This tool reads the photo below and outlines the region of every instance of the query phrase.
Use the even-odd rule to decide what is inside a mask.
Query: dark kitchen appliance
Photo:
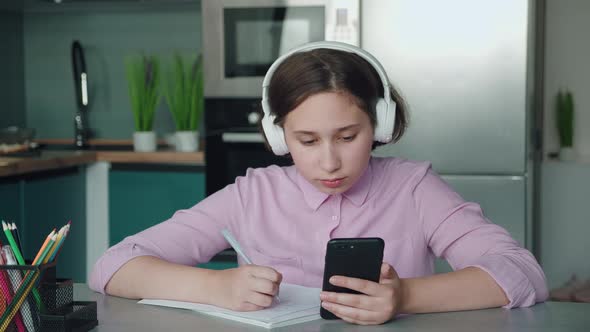
[[[360,0],[202,0],[203,39],[205,91],[206,97],[238,97],[243,98],[260,96],[262,80],[266,71],[274,60],[290,49],[309,42],[325,40],[342,42],[358,46],[360,42]]]
[[[209,195],[234,182],[237,176],[245,175],[248,167],[263,167],[273,164],[284,166],[292,164],[291,158],[283,156],[276,156],[269,150],[265,146],[262,135],[258,128],[260,116],[260,99],[256,98],[205,98],[205,122],[207,133],[207,139],[205,147],[206,163],[206,193]]]

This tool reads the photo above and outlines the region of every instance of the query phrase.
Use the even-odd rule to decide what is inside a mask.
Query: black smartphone
[[[329,282],[330,277],[337,275],[345,276],[369,280],[377,282],[379,281],[381,267],[383,259],[384,243],[383,239],[376,237],[370,238],[335,238],[330,240],[327,245],[322,291],[339,292],[356,294],[360,292],[332,285]],[[339,319],[334,314],[322,307],[320,310],[321,317],[325,319]]]

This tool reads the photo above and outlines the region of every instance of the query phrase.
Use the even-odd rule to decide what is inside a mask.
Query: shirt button
[[[332,216],[332,220],[336,221],[338,218],[338,216],[334,215]]]

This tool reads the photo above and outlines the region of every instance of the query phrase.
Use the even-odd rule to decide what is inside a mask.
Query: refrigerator
[[[493,222],[506,228],[518,242],[529,249],[533,247],[533,216],[536,158],[534,136],[536,125],[534,112],[539,76],[535,63],[536,9],[534,1],[516,0],[361,0],[361,46],[382,62],[394,86],[399,89],[409,105],[410,125],[405,135],[398,143],[382,146],[373,153],[378,156],[396,156],[410,159],[431,161],[434,170],[467,200],[479,203],[487,217]],[[438,262],[437,270],[447,269]]]

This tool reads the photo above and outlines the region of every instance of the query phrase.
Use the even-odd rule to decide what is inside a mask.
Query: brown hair
[[[370,119],[372,126],[376,126],[376,117],[375,106],[378,99],[383,97],[383,84],[377,72],[370,63],[357,54],[325,48],[295,53],[287,58],[278,66],[271,79],[268,89],[268,103],[272,113],[276,116],[275,124],[282,126],[287,115],[309,97],[315,94],[325,92],[341,92],[351,95],[359,108],[366,112]],[[392,136],[394,142],[400,140],[408,125],[407,107],[399,92],[390,84],[391,99],[396,103],[396,111],[395,122]],[[373,148],[384,144],[375,141]]]

